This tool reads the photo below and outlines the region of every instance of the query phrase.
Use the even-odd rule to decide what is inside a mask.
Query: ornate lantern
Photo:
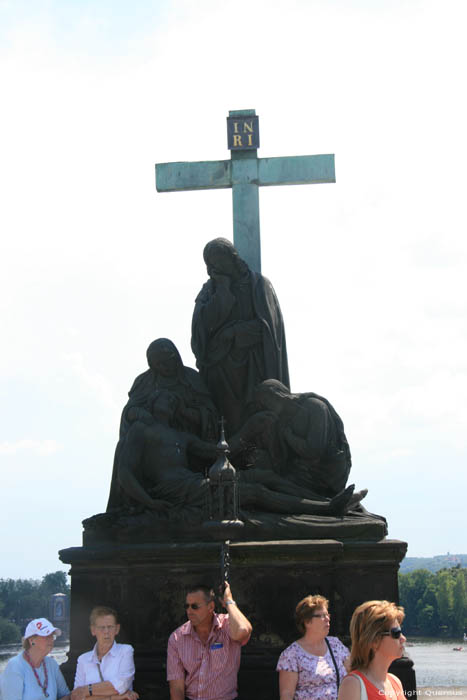
[[[239,501],[238,476],[235,469],[228,459],[228,455],[230,451],[229,446],[225,439],[224,428],[224,420],[221,418],[221,438],[217,445],[217,459],[211,467],[208,474],[209,489],[208,494],[208,520],[204,523],[204,527],[210,530],[212,536],[216,539],[224,540],[234,538],[236,532],[245,526],[243,521],[239,519]]]

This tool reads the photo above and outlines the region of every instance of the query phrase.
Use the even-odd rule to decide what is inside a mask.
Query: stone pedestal
[[[251,641],[243,650],[239,682],[239,696],[244,700],[269,700],[279,695],[275,666],[280,652],[298,636],[293,624],[293,612],[297,601],[311,593],[321,593],[330,600],[331,632],[348,644],[349,621],[355,606],[368,599],[398,600],[397,572],[407,547],[406,543],[394,540],[375,542],[342,542],[335,540],[295,540],[291,541],[241,542],[231,544],[231,587],[238,605],[251,621],[254,629]],[[215,586],[220,583],[220,544],[213,542],[91,546],[61,550],[60,559],[71,566],[71,633],[69,658],[62,669],[72,683],[77,656],[93,646],[87,618],[92,607],[99,604],[117,608],[121,618],[120,641],[133,644],[135,651],[136,673],[135,688],[145,700],[161,700],[168,697],[168,687],[165,677],[166,647],[169,634],[186,619],[183,607],[185,591],[190,585],[204,583]],[[415,688],[415,682],[410,665],[401,663],[393,670],[401,676],[406,689]]]

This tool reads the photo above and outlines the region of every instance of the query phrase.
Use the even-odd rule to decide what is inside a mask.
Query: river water
[[[463,689],[462,697],[467,699],[467,645],[457,640],[445,640],[412,638],[407,641],[406,653],[414,662],[418,688],[450,688],[455,687]],[[3,670],[9,658],[18,653],[22,648],[18,645],[0,646],[0,672]],[[60,664],[66,660],[68,646],[56,646],[51,654]],[[464,647],[462,652],[452,650],[456,646]],[[432,695],[444,695],[441,691]]]
[[[427,687],[452,686],[467,687],[467,644],[459,640],[437,640],[430,638],[413,638],[408,640],[405,653],[413,660],[417,683],[417,687]],[[463,651],[453,651],[454,647],[463,647]]]

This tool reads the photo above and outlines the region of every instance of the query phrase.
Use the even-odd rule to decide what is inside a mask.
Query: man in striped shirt
[[[202,585],[196,586],[188,591],[185,604],[188,621],[175,630],[169,638],[167,662],[167,679],[169,683],[171,700],[234,700],[237,696],[237,676],[240,664],[241,647],[247,643],[251,635],[252,625],[239,609],[232,597],[230,586],[226,582],[222,603],[228,614],[215,614],[215,594],[209,587]]]

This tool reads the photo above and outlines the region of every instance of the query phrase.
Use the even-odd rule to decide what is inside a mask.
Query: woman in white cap
[[[61,635],[61,631],[44,618],[33,619],[27,626],[23,639],[23,651],[9,661],[1,677],[2,694],[3,700],[53,700],[68,699],[70,692],[56,661],[48,655],[52,650],[56,636]]]

